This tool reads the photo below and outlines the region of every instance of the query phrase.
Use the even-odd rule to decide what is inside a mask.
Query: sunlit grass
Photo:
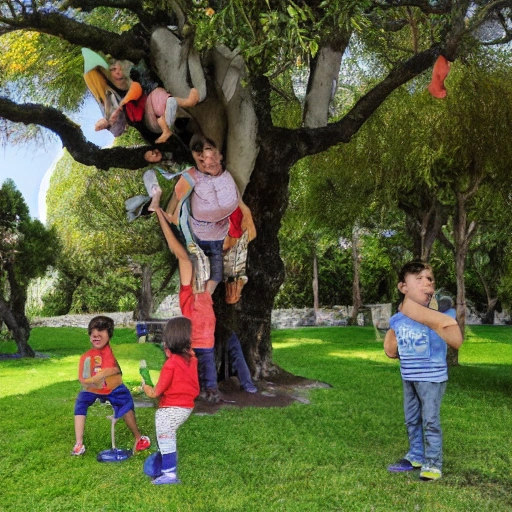
[[[385,466],[404,455],[407,445],[403,416],[401,384],[398,362],[386,358],[372,328],[307,328],[273,332],[274,361],[289,372],[328,383],[333,387],[309,391],[310,405],[298,403],[283,409],[226,408],[214,416],[192,416],[179,431],[179,470],[182,486],[155,488],[142,473],[143,454],[117,465],[99,464],[94,455],[110,446],[109,406],[95,405],[91,408],[86,427],[87,454],[79,459],[68,455],[74,442],[73,409],[78,388],[77,371],[79,355],[90,347],[85,329],[61,328],[34,328],[30,344],[38,351],[50,356],[41,360],[0,360],[0,478],[2,483],[0,511],[108,511],[149,512],[165,510],[202,512],[246,511],[348,511],[512,511],[510,489],[512,484],[510,427],[512,423],[512,398],[511,394],[512,328],[481,326],[468,329],[467,339],[459,354],[460,366],[450,369],[450,379],[442,410],[445,462],[443,480],[430,485],[419,482],[414,474],[389,475]],[[145,358],[155,379],[163,361],[162,350],[152,344],[137,344],[134,331],[119,328],[111,342],[129,388],[139,384],[138,361]],[[141,408],[136,411],[140,429],[154,438],[154,409]],[[131,447],[132,436],[122,422],[116,426],[117,446]],[[16,351],[11,344],[0,343],[0,352],[9,353]]]

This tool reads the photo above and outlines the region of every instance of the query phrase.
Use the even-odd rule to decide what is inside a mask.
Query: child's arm
[[[398,349],[396,335],[394,329],[389,329],[386,333],[384,341],[384,350],[387,356],[394,359],[398,358]]]
[[[169,222],[174,222],[175,224],[176,209],[178,205],[179,201],[175,190],[173,193],[170,200],[169,201],[167,206],[165,212],[168,216],[169,220]]]
[[[157,398],[164,393],[165,390],[169,388],[172,384],[173,376],[174,372],[173,368],[169,368],[165,364],[161,372],[157,383],[154,387],[144,383],[143,390],[149,398]]]
[[[92,376],[88,377],[84,377],[81,372],[79,375],[79,380],[85,387],[90,388],[97,388],[102,386],[103,381],[109,377],[122,374],[121,370],[117,365],[116,367],[106,368],[96,373]],[[112,384],[107,382],[107,385]],[[115,383],[118,385],[116,379]]]
[[[414,320],[425,325],[433,330],[452,348],[457,349],[461,346],[463,341],[461,332],[456,320],[449,316],[421,305],[407,298],[403,302],[401,312],[405,315]]]
[[[151,398],[156,398],[161,395],[160,394],[156,394],[155,389],[155,388],[147,384],[144,384],[143,389],[143,390],[148,397]]]
[[[190,285],[192,280],[193,270],[193,265],[186,250],[180,242],[176,238],[169,225],[166,214],[159,206],[154,210],[158,217],[162,231],[165,237],[170,250],[174,253],[178,260],[180,276],[180,281],[182,285]]]

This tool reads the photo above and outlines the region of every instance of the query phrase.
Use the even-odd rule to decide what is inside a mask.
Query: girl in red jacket
[[[159,398],[159,405],[155,415],[155,421],[158,444],[162,457],[162,474],[151,482],[156,485],[181,483],[177,477],[177,459],[176,438],[177,430],[189,417],[194,407],[194,399],[199,395],[197,360],[191,348],[191,321],[184,317],[177,317],[168,321],[163,333],[163,346],[167,359],[162,368],[159,379],[155,387],[144,384],[143,389],[147,396],[151,398]]]

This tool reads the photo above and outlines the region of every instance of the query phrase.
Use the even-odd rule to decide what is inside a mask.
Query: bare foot
[[[152,198],[150,205],[148,207],[148,211],[153,212],[159,207],[160,199],[161,199],[162,191],[160,187],[158,186],[153,186],[152,189],[151,199]]]
[[[167,129],[163,131],[161,136],[155,140],[155,144],[160,144],[165,142],[172,136],[172,132],[168,127]]]

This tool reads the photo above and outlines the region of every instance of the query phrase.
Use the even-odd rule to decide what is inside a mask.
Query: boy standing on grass
[[[126,424],[135,437],[135,451],[142,451],[148,449],[151,444],[149,437],[141,435],[136,422],[133,399],[129,390],[122,382],[122,372],[109,344],[114,330],[114,322],[110,317],[102,316],[96,316],[90,322],[88,328],[89,337],[93,348],[81,356],[79,364],[79,380],[83,388],[79,393],[75,403],[74,419],[76,442],[71,454],[79,457],[86,452],[83,440],[87,410],[98,398],[103,403],[108,400],[114,410],[115,419],[123,418]]]
[[[399,273],[398,288],[404,298],[399,312],[390,319],[390,329],[387,333],[384,342],[384,351],[389,358],[399,358],[404,394],[404,412],[409,441],[409,450],[405,457],[396,463],[387,467],[390,472],[399,472],[410,471],[421,468],[420,479],[429,481],[439,479],[442,474],[442,433],[440,421],[440,407],[448,378],[446,358],[447,344],[457,350],[463,342],[460,329],[455,319],[455,312],[452,308],[443,314],[428,307],[434,293],[434,278],[431,266],[420,261],[413,261],[404,265]]]

